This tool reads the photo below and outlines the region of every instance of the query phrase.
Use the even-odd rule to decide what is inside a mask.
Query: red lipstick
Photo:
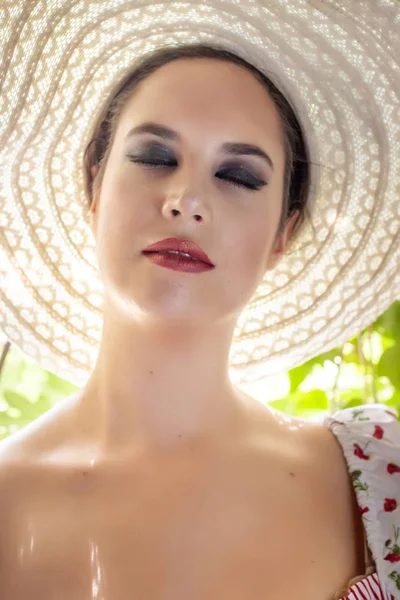
[[[165,252],[146,252],[145,256],[150,260],[159,266],[175,270],[194,273],[195,273],[211,270],[215,267],[213,266],[198,260],[177,254],[172,254]]]
[[[174,238],[169,238],[160,241],[149,246],[142,251],[144,253],[159,252],[165,253],[172,252],[167,256],[179,256],[182,254],[187,255],[188,260],[194,259],[214,268],[214,265],[211,260],[203,250],[198,245],[191,241]]]

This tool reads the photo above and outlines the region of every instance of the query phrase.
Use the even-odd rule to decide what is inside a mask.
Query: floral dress
[[[346,460],[364,525],[365,559],[365,574],[350,581],[345,589],[338,591],[332,600],[343,598],[350,600],[400,600],[400,425],[394,412],[382,404],[366,404],[358,407],[339,410],[332,415],[323,415],[322,423],[332,431],[342,448]]]

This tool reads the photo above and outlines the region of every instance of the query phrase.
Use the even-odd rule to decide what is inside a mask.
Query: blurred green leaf
[[[377,366],[377,372],[379,376],[386,376],[392,383],[396,388],[400,389],[400,344],[396,344],[390,348],[384,351],[379,362]]]
[[[329,402],[327,396],[325,392],[319,389],[314,389],[304,393],[301,393],[298,389],[294,399],[297,415],[302,416],[305,412],[312,411],[324,411],[328,410],[329,406]]]
[[[400,342],[400,301],[397,301],[391,305],[387,311],[386,311],[375,321],[374,326],[377,331],[386,337],[390,337],[399,342]]]
[[[18,393],[12,390],[4,390],[4,398],[10,407],[19,410],[21,413],[21,417],[29,421],[33,420],[51,408],[51,405],[47,398],[43,395],[34,403],[30,401],[25,397]]]

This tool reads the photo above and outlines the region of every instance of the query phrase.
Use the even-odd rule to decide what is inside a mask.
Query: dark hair
[[[98,119],[91,141],[86,148],[84,157],[85,169],[84,173],[86,189],[91,205],[93,197],[99,192],[115,134],[118,119],[125,105],[140,82],[163,65],[178,59],[199,58],[207,58],[227,61],[241,66],[247,69],[263,84],[278,110],[282,122],[285,157],[284,184],[284,196],[280,221],[277,233],[277,237],[281,234],[287,221],[295,211],[299,209],[299,216],[292,232],[293,236],[303,222],[307,207],[310,185],[310,163],[308,146],[300,124],[293,109],[285,97],[268,77],[244,59],[221,47],[198,43],[171,47],[163,47],[146,56],[120,81]],[[94,165],[98,165],[99,169],[93,182],[90,170]]]

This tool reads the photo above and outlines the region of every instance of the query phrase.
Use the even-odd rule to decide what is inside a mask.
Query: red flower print
[[[389,553],[384,559],[389,561],[393,563],[395,562],[399,562],[400,560],[400,554]]]
[[[355,447],[354,453],[356,456],[365,460],[369,460],[371,456],[365,455],[363,451],[359,445],[355,443],[354,445],[353,443],[354,449]]]
[[[395,510],[397,507],[397,503],[396,499],[392,498],[385,498],[384,509],[385,511],[389,512]]]
[[[360,513],[361,515],[369,511],[369,508],[367,507],[361,508],[363,507],[359,507]]]
[[[377,425],[375,425],[375,431],[374,429],[373,437],[378,438],[376,439],[381,439],[383,436],[383,429],[381,426]]]
[[[387,471],[391,474],[396,473],[400,473],[400,467],[397,465],[393,463],[389,463],[387,466]]]

